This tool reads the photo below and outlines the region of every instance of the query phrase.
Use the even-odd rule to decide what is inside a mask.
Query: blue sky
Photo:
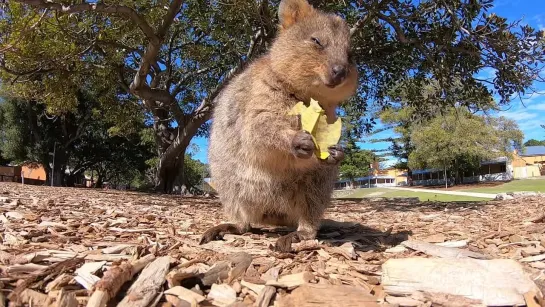
[[[503,107],[504,111],[498,113],[497,115],[501,115],[515,120],[525,135],[525,140],[534,138],[540,140],[545,139],[545,130],[540,127],[541,124],[545,124],[545,84],[536,84],[535,87],[540,93],[525,98],[521,101],[517,99],[511,103],[510,107]],[[494,8],[491,11],[511,21],[522,19],[522,22],[538,29],[545,29],[545,0],[496,0]],[[208,139],[199,137],[193,139],[193,143],[199,147],[198,152],[193,153],[194,157],[206,163],[207,161]],[[359,143],[359,146],[364,149],[387,149],[390,143]],[[392,131],[385,131],[375,135],[371,138],[385,138],[392,135]],[[483,75],[491,74],[491,71],[483,71]],[[396,160],[390,160],[388,164],[393,162]]]

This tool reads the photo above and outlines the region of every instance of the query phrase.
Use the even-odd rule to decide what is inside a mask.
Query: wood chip
[[[520,262],[532,262],[545,260],[545,254],[541,254],[543,255],[539,255],[527,257],[520,259]]]
[[[79,305],[78,300],[77,302],[76,296],[74,292],[69,292],[62,290],[58,293],[56,300],[56,307],[78,307]]]
[[[527,307],[541,307],[541,305],[538,300],[537,294],[535,291],[531,291],[524,294],[524,296],[525,302]]]
[[[386,253],[402,253],[408,250],[407,249],[405,246],[401,245],[398,245],[396,246],[385,250]]]
[[[217,306],[226,306],[235,302],[236,300],[236,291],[227,284],[213,284],[207,298],[213,299],[213,304]]]
[[[135,282],[129,289],[125,298],[116,306],[121,307],[146,307],[158,294],[160,288],[163,284],[170,265],[170,256],[164,256],[157,259],[145,267]]]
[[[291,289],[307,283],[314,279],[314,275],[309,272],[303,272],[299,273],[281,276],[277,281],[271,280],[267,281],[266,285]]]
[[[341,306],[346,307],[378,307],[377,299],[373,296],[367,293],[360,288],[346,285],[305,284],[299,287],[287,295],[278,300],[278,307],[313,307],[317,306],[330,307],[337,307]]]
[[[108,271],[105,272],[103,277],[96,284],[94,291],[87,304],[87,307],[101,307],[107,304],[110,299],[114,297],[123,285],[125,283],[130,280],[146,266],[155,259],[155,255],[149,255],[129,263],[125,262],[119,265],[111,267]]]
[[[446,241],[446,237],[444,234],[438,233],[440,234],[435,234],[427,237],[423,239],[424,242],[431,243],[441,243],[445,241]]]
[[[461,240],[459,241],[448,241],[446,242],[436,243],[436,245],[444,247],[455,248],[459,248],[467,246],[468,242],[468,240]]]
[[[272,286],[265,286],[265,288],[260,292],[258,297],[256,301],[256,306],[259,307],[268,307],[273,297],[276,293],[276,288]]]
[[[29,289],[25,289],[25,290],[21,292],[20,297],[18,297],[18,301],[24,304],[28,304],[31,306],[47,306],[51,300],[48,296],[48,295]]]
[[[445,258],[467,258],[486,259],[487,257],[483,254],[478,253],[460,249],[445,247],[420,241],[415,241],[411,240],[402,242],[402,246],[403,245],[407,247],[424,253],[428,255],[433,256]]]
[[[391,304],[401,306],[412,307],[421,306],[424,302],[417,300],[414,299],[410,297],[396,296],[386,296],[386,301]]]
[[[165,295],[170,295],[175,296],[179,299],[190,303],[193,301],[197,301],[195,302],[200,303],[206,299],[205,297],[195,292],[180,286],[177,286],[170,289],[169,289],[164,292]]]
[[[45,287],[45,292],[48,293],[52,291],[58,290],[62,287],[69,283],[73,278],[72,276],[66,273],[61,273],[63,274],[58,275],[54,280],[47,284],[46,289]]]
[[[242,280],[241,283],[241,285],[251,290],[255,293],[258,294],[262,292],[265,287],[265,285],[256,284]]]
[[[422,291],[442,293],[464,296],[471,299],[482,300],[484,304],[497,306],[512,305],[520,305],[524,304],[523,294],[537,289],[533,281],[528,278],[521,267],[516,261],[505,259],[488,260],[441,258],[408,258],[404,259],[390,259],[383,264],[382,285],[389,295],[409,295],[416,291]]]

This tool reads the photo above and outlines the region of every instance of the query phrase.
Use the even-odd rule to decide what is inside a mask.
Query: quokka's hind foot
[[[210,228],[203,234],[199,243],[201,245],[212,241],[219,240],[223,240],[223,235],[228,234],[241,235],[249,231],[252,228],[248,225],[241,225],[229,223],[224,223],[226,224],[221,224]]]

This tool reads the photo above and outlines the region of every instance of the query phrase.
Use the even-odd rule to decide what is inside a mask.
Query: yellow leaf
[[[287,115],[300,115],[302,130],[309,132],[313,139],[316,149],[315,155],[320,159],[327,159],[329,156],[328,147],[338,144],[341,135],[342,125],[341,119],[339,117],[333,124],[328,124],[327,120],[327,116],[317,101],[312,99],[308,107],[305,106],[303,102],[297,103],[290,111]]]

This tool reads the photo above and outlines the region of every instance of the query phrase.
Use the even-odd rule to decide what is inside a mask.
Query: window
[[[500,164],[500,172],[506,172],[506,164],[502,164],[501,166]]]

